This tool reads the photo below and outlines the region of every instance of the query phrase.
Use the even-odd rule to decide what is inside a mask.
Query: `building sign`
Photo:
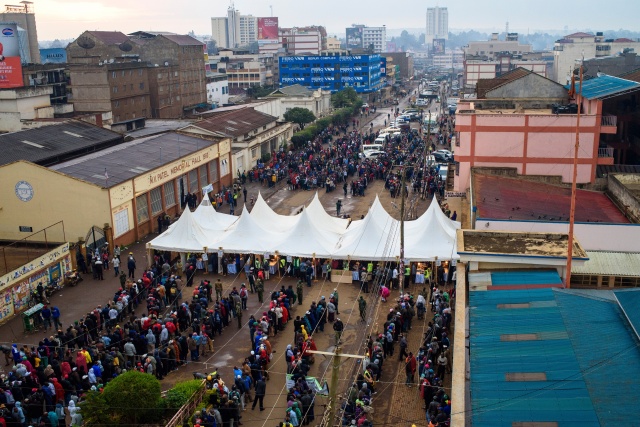
[[[13,271],[0,277],[0,291],[9,286],[21,280],[32,281],[32,277],[29,276],[37,277],[40,276],[33,273],[39,269],[44,269],[46,266],[59,261],[69,254],[69,244],[66,243],[41,256]]]
[[[59,64],[67,62],[67,56],[65,48],[50,48],[48,49],[40,49],[40,53],[42,62],[44,64],[50,63],[54,63]]]
[[[258,17],[257,20],[258,29],[258,33],[257,37],[259,44],[272,43],[278,43],[279,39],[279,24],[278,17]]]
[[[358,48],[363,48],[363,29],[360,27],[353,27],[349,28],[346,28],[346,45],[347,49]]]
[[[433,39],[432,49],[432,53],[435,54],[444,54],[445,52],[445,44],[446,40],[444,39]]]
[[[22,232],[33,232],[33,228],[29,226],[19,226],[19,231]]]
[[[23,81],[20,51],[18,39],[18,30],[16,24],[0,24],[0,88],[14,88],[23,86]]]
[[[454,197],[462,198],[466,198],[466,192],[465,192],[446,191],[445,192],[445,198],[456,198]]]

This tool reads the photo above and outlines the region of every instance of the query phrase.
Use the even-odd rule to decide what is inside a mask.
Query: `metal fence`
[[[174,427],[181,426],[185,420],[189,418],[195,411],[197,407],[202,401],[205,395],[206,389],[205,384],[206,380],[203,380],[199,390],[195,392],[192,396],[178,411],[165,425],[165,427]]]

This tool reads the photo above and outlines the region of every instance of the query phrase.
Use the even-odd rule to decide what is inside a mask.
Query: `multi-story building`
[[[71,77],[72,103],[81,107],[75,111],[88,111],[86,106],[91,105],[99,98],[104,103],[107,98],[103,96],[96,98],[90,86],[84,85],[92,76],[82,77],[80,73],[101,74],[100,68],[122,63],[135,63],[135,67],[151,69],[145,74],[147,79],[145,84],[151,104],[146,116],[156,118],[180,118],[188,111],[206,104],[206,88],[203,43],[189,36],[163,32],[136,32],[129,36],[119,32],[86,31],[67,47],[67,55],[70,66],[85,65],[87,67],[75,67]],[[105,83],[103,78],[101,84],[95,87],[96,94],[101,91]],[[75,92],[73,88],[77,81],[83,82]],[[128,112],[126,116],[130,117],[132,112]]]
[[[336,51],[340,51],[341,49],[341,44],[340,40],[336,37],[327,37],[327,47],[326,51],[329,52]]]
[[[427,45],[431,45],[434,39],[448,39],[448,9],[444,7],[435,6],[437,7],[431,7],[427,9],[426,20],[426,30],[425,41]]]
[[[492,33],[490,40],[484,41],[472,41],[462,48],[466,57],[472,56],[485,58],[489,60],[493,60],[500,56],[507,54],[516,55],[521,55],[532,51],[531,45],[525,44],[521,44],[518,40],[518,33],[509,33],[505,40],[500,40],[498,33]]]
[[[207,89],[207,102],[216,107],[223,106],[229,102],[229,84],[228,75],[220,73],[208,73],[206,77],[207,81],[206,87]]]
[[[383,84],[381,77],[381,59],[379,54],[372,55],[358,55],[340,56],[336,55],[320,56],[288,56],[279,58],[279,81],[281,87],[297,84],[313,89],[322,89],[334,92],[341,90],[347,87],[352,87],[359,93],[367,93],[374,92],[382,88]]]
[[[260,53],[269,54],[275,54],[279,52],[283,52],[290,55],[318,55],[323,51],[327,50],[327,36],[326,29],[322,26],[310,26],[308,27],[280,28],[278,29],[279,38],[278,43],[269,43],[260,45]]]
[[[413,53],[405,52],[385,52],[382,56],[386,57],[388,63],[392,63],[398,66],[398,74],[396,79],[408,79],[414,75],[414,62]]]
[[[462,50],[458,49],[453,50],[447,49],[444,53],[432,55],[432,65],[437,68],[445,70],[458,69],[462,69],[464,66],[464,54]]]
[[[582,91],[561,85],[530,71],[520,68],[498,78],[479,82],[478,99],[458,102],[456,115],[454,153],[456,162],[454,184],[454,191],[464,191],[468,189],[471,167],[501,167],[516,168],[519,175],[557,176],[562,183],[572,183],[576,133],[580,134],[577,173],[577,184],[594,184],[597,166],[623,163],[625,159],[635,160],[640,152],[640,139],[631,123],[638,110],[635,100],[640,92],[640,84],[612,76],[602,76],[584,81]],[[577,112],[579,107],[582,111],[578,130]]]
[[[82,113],[112,112],[113,124],[131,121],[138,119],[150,117],[151,111],[149,80],[150,68],[141,63],[133,62],[131,63],[121,63],[105,64],[98,66],[87,64],[80,64],[70,65],[69,71],[70,75],[72,96],[69,100],[73,104],[75,112]]]
[[[29,64],[22,67],[24,86],[39,87],[48,86],[52,88],[52,92],[50,96],[50,101],[56,115],[67,114],[73,112],[73,105],[67,102],[67,85],[69,78],[69,74],[66,64],[46,63],[48,64]]]
[[[274,83],[274,76],[275,72],[274,59],[272,55],[260,54],[252,54],[247,51],[235,49],[221,49],[218,55],[210,57],[211,70],[215,72],[227,74],[229,88],[233,94],[235,89],[247,88],[258,85],[263,86],[272,86]]]
[[[5,10],[0,15],[0,22],[9,23],[16,23],[19,27],[19,39],[20,47],[23,63],[41,63],[41,58],[39,49],[36,20],[33,3],[28,1],[22,1],[22,6],[12,5],[5,5]],[[23,40],[20,32],[20,28],[26,32],[26,40]]]
[[[521,58],[520,55],[505,55],[495,60],[471,59],[468,56],[464,61],[464,72],[463,76],[465,88],[474,90],[479,80],[484,79],[492,79],[519,68],[523,68],[545,77],[547,76],[547,62],[541,59],[537,60],[526,60]]]
[[[257,17],[250,15],[243,15],[231,5],[228,9],[226,17],[211,17],[212,35],[212,39],[215,40],[219,48],[234,48],[248,45],[257,41]]]
[[[626,38],[610,39],[606,39],[602,32],[597,32],[596,35],[581,32],[568,35],[557,41],[554,46],[554,61],[552,78],[559,83],[566,84],[569,82],[571,74],[576,66],[576,61],[585,58],[595,58],[609,56],[622,52],[626,49],[632,49],[639,53],[640,49],[640,42]]]
[[[347,35],[354,28],[358,29],[357,35],[354,39],[350,40],[352,43],[347,43],[347,48],[357,48],[370,49],[374,53],[383,53],[386,49],[386,26],[378,27],[369,27],[362,25],[358,25],[354,24],[351,28],[347,28]],[[357,45],[354,44],[357,40]]]

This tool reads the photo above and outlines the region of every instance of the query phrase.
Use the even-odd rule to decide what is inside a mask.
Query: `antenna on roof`
[[[506,34],[509,34],[509,21],[506,21]]]

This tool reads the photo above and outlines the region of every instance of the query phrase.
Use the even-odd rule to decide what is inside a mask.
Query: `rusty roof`
[[[167,39],[181,46],[195,46],[193,45],[201,46],[205,44],[196,39],[188,35],[168,34],[161,34],[157,37],[162,37]]]
[[[575,33],[574,33],[564,36],[564,38],[577,38],[594,37],[594,35],[590,33],[582,32],[577,32]]]
[[[638,82],[640,83],[640,68],[636,69],[620,75],[618,77],[624,78],[624,79],[633,81]]]
[[[242,136],[250,132],[268,124],[277,121],[276,117],[257,111],[253,108],[244,108],[215,114],[209,118],[192,124],[192,125],[211,132],[216,132],[236,137]]]
[[[121,32],[117,31],[88,31],[89,35],[90,34],[103,43],[107,45],[118,45],[125,42],[130,40],[128,36]]]
[[[486,95],[489,91],[526,76],[533,72],[521,67],[517,68],[492,79],[479,79],[477,83],[477,93],[478,99],[486,98]]]
[[[477,204],[477,218],[521,221],[524,220],[569,222],[571,195],[571,188],[516,178],[483,174],[475,172],[473,176],[474,199]],[[604,193],[578,189],[576,199],[575,222],[630,223],[624,215]]]

